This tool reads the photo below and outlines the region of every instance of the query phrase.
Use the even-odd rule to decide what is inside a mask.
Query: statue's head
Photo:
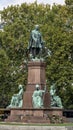
[[[21,89],[22,89],[22,85],[20,83],[18,88]]]
[[[55,84],[52,84],[50,89],[50,93],[52,96],[55,95],[56,91]]]
[[[35,25],[35,29],[38,30],[39,30],[39,25]]]
[[[40,87],[39,84],[35,84],[37,85],[35,86],[38,91]]]

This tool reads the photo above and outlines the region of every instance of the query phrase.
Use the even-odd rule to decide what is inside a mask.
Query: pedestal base
[[[61,121],[63,121],[59,123],[62,123],[64,121],[63,118],[64,120],[63,115],[63,111],[62,113],[63,110],[58,108],[54,108],[53,110],[53,108],[47,109],[35,109],[29,108],[31,109],[11,109],[11,111],[10,116],[4,121],[9,122],[17,122],[32,123],[53,123],[53,120],[51,119],[54,115],[55,118],[55,116],[61,118]],[[57,124],[58,122],[59,118],[58,120],[57,118]]]
[[[43,62],[32,61],[28,62],[28,77],[26,90],[23,95],[23,107],[21,108],[17,108],[13,109],[15,108],[11,109],[11,111],[10,116],[4,121],[13,122],[17,122],[32,123],[52,123],[52,119],[53,115],[54,117],[58,116],[56,117],[61,117],[63,119],[62,113],[62,109],[56,108],[52,109],[54,108],[50,108],[50,95],[47,89],[46,90],[46,91],[42,98],[43,98],[43,103],[44,109],[34,109],[32,105],[32,96],[35,89],[35,85],[38,84],[39,84],[40,88],[40,90],[44,90],[45,88],[46,83],[45,68],[45,63]]]

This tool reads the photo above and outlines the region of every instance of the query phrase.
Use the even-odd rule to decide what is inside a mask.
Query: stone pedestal
[[[51,123],[51,118],[56,115],[57,116],[61,118],[62,118],[63,121],[62,111],[64,110],[57,108],[40,109],[32,109],[34,108],[30,109],[31,108],[27,109],[24,109],[20,108],[22,109],[17,109],[13,108],[12,110],[11,108],[11,113],[9,117],[8,118],[7,120],[6,118],[6,122],[17,122],[32,123],[47,123],[47,124]]]
[[[50,119],[49,116],[58,115],[62,117],[62,109],[52,108],[50,108],[50,95],[48,91],[46,90],[45,94],[43,96],[44,104],[44,108],[42,109],[34,109],[32,105],[32,95],[35,89],[35,85],[38,84],[40,85],[40,89],[44,90],[44,88],[46,84],[45,68],[46,66],[44,62],[39,62],[41,61],[37,62],[31,61],[28,63],[28,76],[26,90],[24,93],[23,98],[23,107],[21,108],[15,108],[11,109],[11,111],[10,115],[6,121],[14,122],[18,122],[33,123],[50,123]]]
[[[37,62],[33,61],[29,61],[31,62],[28,62],[28,76],[26,90],[24,93],[23,98],[23,108],[33,108],[32,103],[32,95],[35,89],[35,85],[38,84],[40,85],[40,89],[44,90],[44,88],[46,84],[45,68],[46,66],[45,62],[43,62],[37,61],[39,62],[35,61]],[[44,98],[44,108],[46,108],[50,107],[50,96],[47,90],[46,92],[43,98]]]

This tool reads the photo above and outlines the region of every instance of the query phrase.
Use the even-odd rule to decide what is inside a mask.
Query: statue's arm
[[[35,32],[33,31],[32,31],[32,38],[36,43],[37,39],[35,36]]]
[[[23,93],[23,89],[19,91],[18,95],[22,95]]]
[[[46,86],[45,84],[44,90],[41,90],[43,94],[44,93],[46,92]]]

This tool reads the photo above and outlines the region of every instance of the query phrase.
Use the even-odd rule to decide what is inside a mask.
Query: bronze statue
[[[41,52],[43,47],[44,47],[44,41],[42,39],[41,33],[39,31],[39,25],[35,25],[35,29],[33,30],[32,31],[30,35],[30,38],[28,48],[29,52],[33,59],[34,58],[39,56]]]
[[[22,100],[23,96],[23,88],[21,84],[18,86],[19,92],[18,93],[13,95],[9,106],[6,107],[8,108],[18,108],[22,107],[23,99]]]
[[[55,84],[54,84],[50,86],[52,87],[50,89],[51,101],[51,107],[54,107],[63,108],[62,102],[60,97],[57,95],[56,96],[56,91]]]
[[[44,90],[40,90],[40,87],[37,83],[35,87],[36,87],[36,89],[33,93],[32,98],[32,102],[33,108],[43,108],[44,107],[43,100],[43,96],[46,91],[46,85]]]

